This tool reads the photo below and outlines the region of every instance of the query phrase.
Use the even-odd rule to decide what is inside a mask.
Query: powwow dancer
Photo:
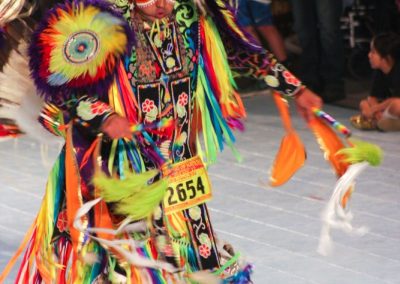
[[[321,100],[307,88],[268,52],[251,43],[236,23],[232,6],[225,0],[194,1],[190,0],[137,0],[129,3],[123,0],[110,3],[97,0],[78,0],[54,7],[42,21],[32,39],[30,47],[30,65],[36,86],[47,102],[39,119],[47,129],[65,138],[65,145],[50,174],[42,207],[27,236],[25,252],[16,281],[20,283],[70,283],[171,283],[197,281],[207,283],[221,281],[227,283],[249,283],[250,266],[237,265],[237,256],[214,235],[205,203],[211,198],[211,188],[203,162],[209,164],[215,162],[217,152],[222,150],[225,144],[234,149],[232,129],[242,129],[241,119],[245,117],[245,111],[232,79],[231,67],[262,80],[285,96],[293,96],[301,114],[306,118],[313,117],[312,107],[321,108]]]

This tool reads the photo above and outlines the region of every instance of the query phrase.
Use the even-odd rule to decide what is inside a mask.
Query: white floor
[[[294,123],[308,150],[308,159],[305,166],[285,185],[279,188],[271,188],[268,184],[268,170],[271,165],[283,134],[279,117],[269,96],[260,95],[244,99],[248,109],[247,130],[238,136],[237,146],[244,159],[243,163],[236,163],[228,148],[219,158],[217,165],[211,167],[210,173],[214,187],[214,198],[209,204],[215,230],[219,237],[228,240],[254,265],[253,283],[294,284],[312,283],[335,284],[369,284],[400,283],[400,182],[398,178],[400,170],[400,133],[361,132],[354,130],[354,136],[381,145],[386,155],[382,167],[370,168],[359,178],[351,203],[355,226],[365,225],[371,230],[363,237],[349,236],[341,232],[333,232],[334,250],[329,257],[320,256],[316,251],[321,226],[320,214],[331,194],[335,181],[334,174],[325,160],[313,136],[299,118]],[[42,164],[39,143],[27,138],[0,143],[0,272],[11,257],[35,216],[42,196],[49,167]],[[342,122],[348,125],[347,119],[354,111],[326,105],[325,110]],[[49,161],[53,160],[58,150],[55,146],[47,152]],[[15,268],[6,282],[11,284],[16,272]]]

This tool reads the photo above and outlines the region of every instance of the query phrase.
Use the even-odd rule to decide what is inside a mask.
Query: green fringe
[[[159,173],[156,169],[139,174],[128,172],[125,175],[126,179],[122,180],[115,178],[111,178],[102,173],[96,173],[93,179],[93,183],[100,191],[100,196],[107,202],[113,202],[113,212],[120,215],[128,216],[134,220],[139,220],[147,217],[151,215],[156,207],[161,203],[164,197],[168,184],[167,180],[164,178],[149,185],[148,181],[153,178]]]
[[[351,139],[350,142],[354,145],[353,147],[345,148],[337,152],[340,156],[341,154],[347,156],[343,161],[353,164],[361,162],[366,161],[372,166],[376,166],[380,165],[383,159],[383,152],[381,148],[377,145],[367,142],[359,140],[355,140]]]
[[[218,51],[222,54],[221,55],[224,66],[229,82],[229,83],[234,89],[238,89],[236,82],[234,79],[234,75],[228,61],[228,56],[226,52],[225,46],[222,39],[221,40],[220,34],[213,20],[209,17],[206,18],[206,19],[210,26],[213,32],[214,42]]]
[[[158,170],[151,170],[140,174],[132,173],[128,172],[125,179],[113,178],[108,177],[107,175],[101,172],[95,174],[93,180],[94,185],[101,190],[100,194],[103,199],[107,202],[116,202],[128,197],[141,191],[144,187],[148,186],[148,181],[153,178],[158,174]]]

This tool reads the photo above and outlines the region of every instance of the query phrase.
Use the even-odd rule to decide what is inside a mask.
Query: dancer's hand
[[[306,88],[301,91],[301,93],[296,96],[295,100],[297,109],[299,114],[307,121],[311,120],[314,116],[313,109],[314,108],[322,109],[322,99],[309,89],[307,88]]]
[[[132,137],[132,133],[131,133],[129,121],[124,117],[122,117],[117,114],[113,114],[107,118],[104,122],[101,127],[101,131],[106,134],[112,139],[126,138],[130,138]]]

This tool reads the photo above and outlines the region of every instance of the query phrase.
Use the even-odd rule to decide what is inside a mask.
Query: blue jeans
[[[343,39],[340,28],[340,18],[342,14],[342,0],[291,0],[295,25],[295,30],[299,37],[300,44],[303,51],[300,61],[301,67],[300,77],[306,85],[319,91],[323,88],[327,91],[327,89],[338,89],[338,92],[343,92],[344,86],[343,80],[344,76],[344,48]]]
[[[261,26],[269,26],[273,24],[272,14],[269,1],[265,3],[254,0],[239,0],[238,13],[238,20],[241,25],[245,27],[250,26],[258,27]]]

